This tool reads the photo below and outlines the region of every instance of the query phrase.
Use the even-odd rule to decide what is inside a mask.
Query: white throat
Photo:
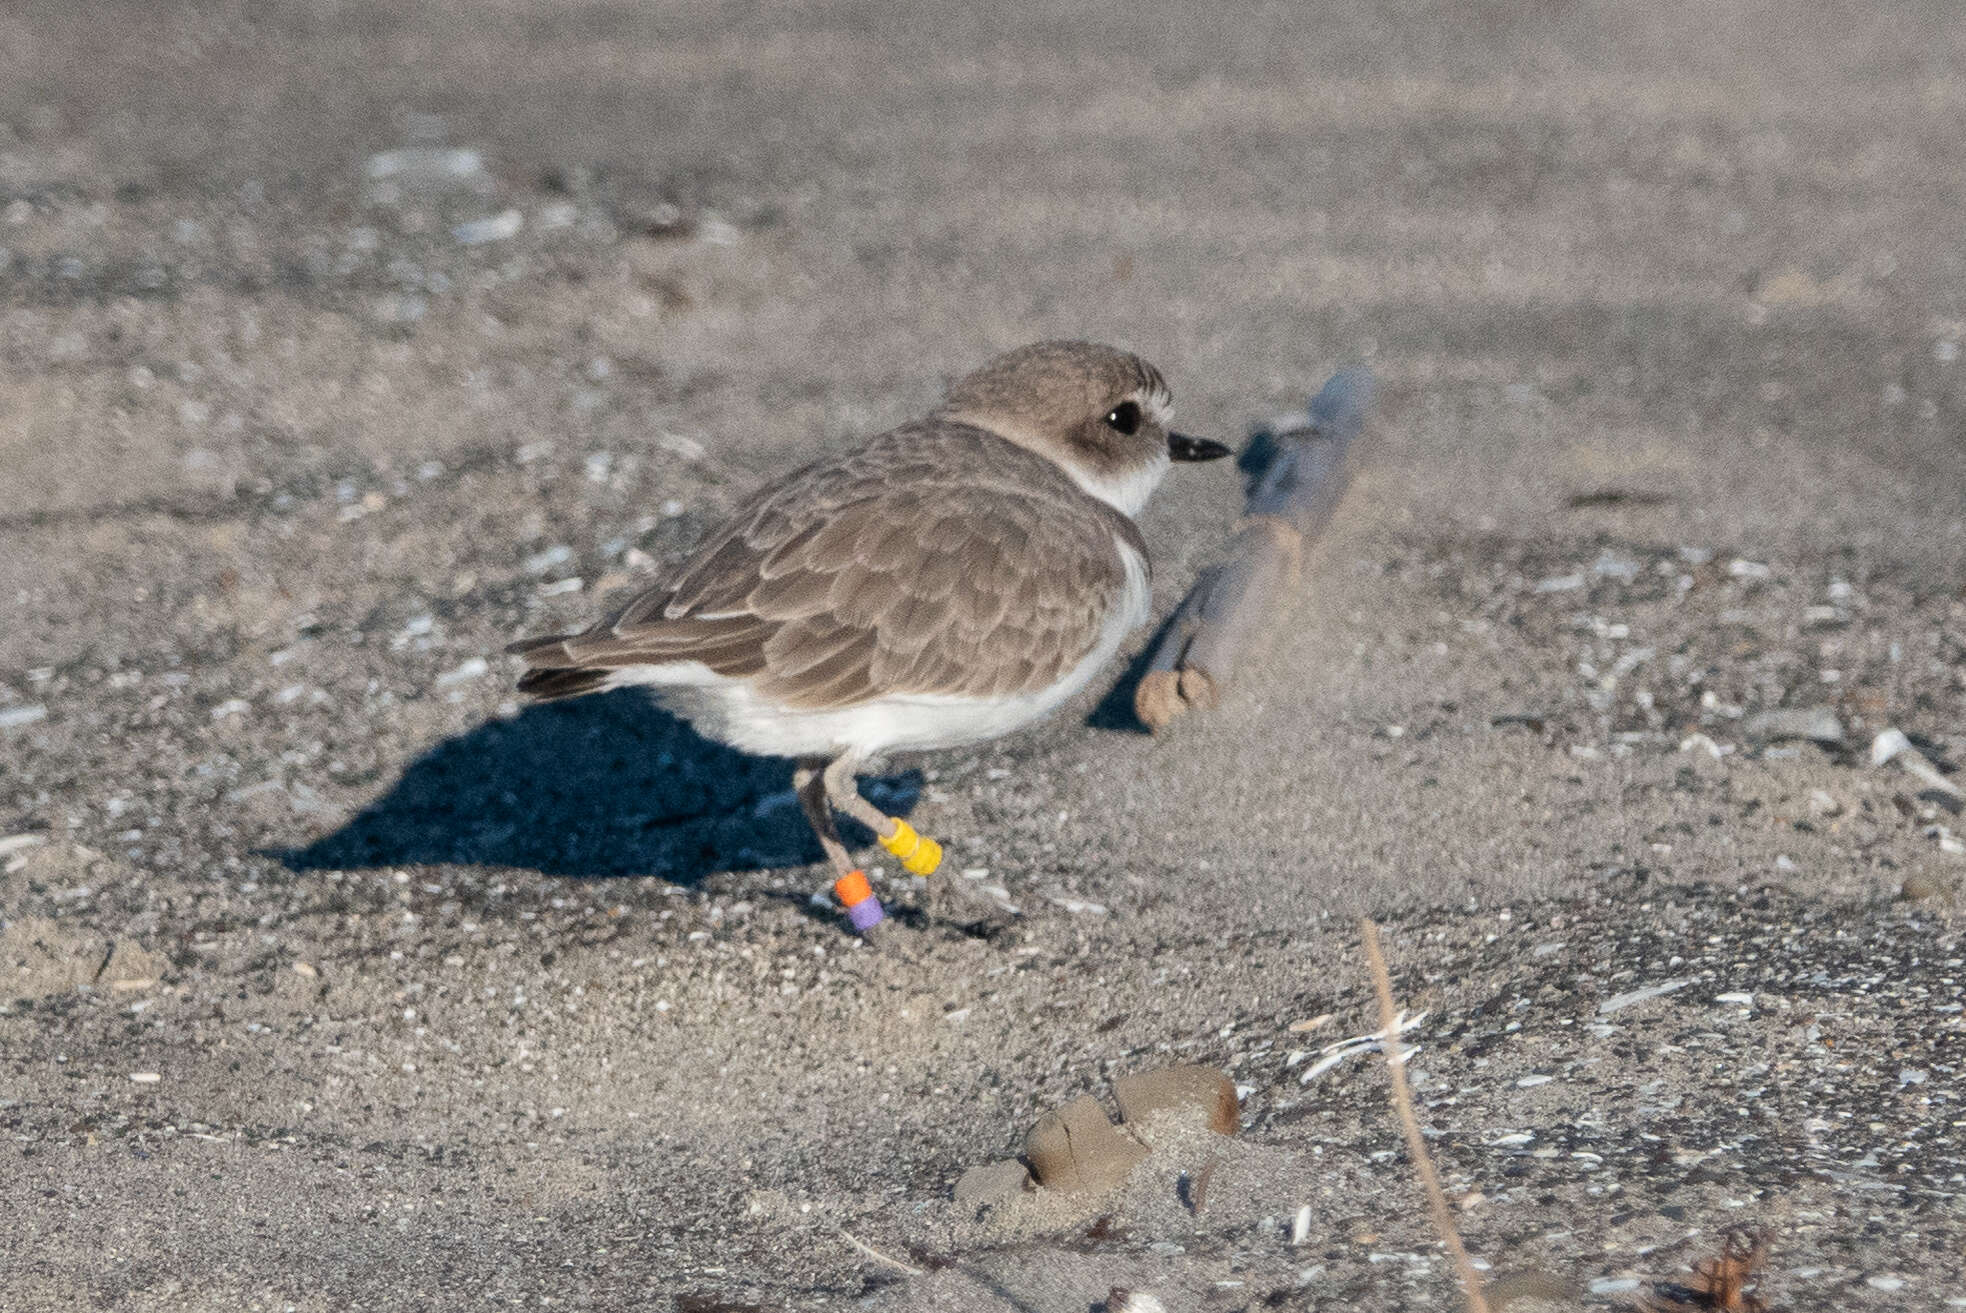
[[[1147,463],[1132,470],[1112,475],[1101,475],[1083,469],[1071,462],[1061,462],[1066,471],[1085,492],[1112,506],[1130,518],[1136,519],[1171,466],[1171,458],[1162,452]]]

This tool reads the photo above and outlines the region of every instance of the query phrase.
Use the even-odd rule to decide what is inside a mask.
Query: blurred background
[[[932,398],[943,376],[1009,344],[1067,332],[1121,340],[1166,366],[1188,421],[1234,428],[1250,413],[1297,402],[1330,360],[1364,354],[1458,422],[1455,449],[1410,453],[1472,493],[1586,470],[1585,454],[1796,517],[1835,511],[1823,480],[1955,470],[1959,323],[1960,29],[1947,5],[1699,4],[1254,5],[1227,16],[1187,6],[467,3],[17,3],[0,16],[0,240],[7,314],[4,455],[15,506],[40,513],[221,490],[237,495],[538,442],[639,446],[666,426],[748,469],[788,443],[861,431]],[[1546,433],[1488,423],[1479,410],[1510,384],[1533,391]]]

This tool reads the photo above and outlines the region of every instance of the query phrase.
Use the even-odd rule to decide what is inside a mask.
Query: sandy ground
[[[0,1303],[9,1309],[930,1308],[1085,1313],[1118,1284],[1154,1291],[1170,1310],[1448,1307],[1456,1298],[1371,1058],[1317,1070],[1322,1046],[1377,1026],[1352,918],[1385,921],[1426,1127],[1470,1248],[1492,1273],[1537,1269],[1589,1307],[1623,1307],[1751,1222],[1774,1236],[1765,1294],[1782,1308],[1966,1305],[1960,820],[1941,793],[1865,754],[1880,729],[1901,726],[1944,771],[1966,758],[1966,247],[1966,33],[1945,4],[1128,5],[811,5],[22,3],[0,8],[0,836]],[[1173,381],[1184,427],[1234,440],[1361,359],[1384,388],[1354,491],[1309,567],[1302,606],[1226,705],[1155,740],[1093,697],[1025,738],[894,766],[879,795],[945,841],[966,885],[1019,911],[992,932],[907,913],[895,952],[868,951],[807,896],[825,881],[778,764],[735,757],[626,696],[521,710],[503,641],[586,618],[788,461],[906,417],[996,349],[1067,334],[1138,348]],[[964,1169],[1014,1155],[1038,1116],[1125,1073],[1176,1060],[1218,1064],[1243,1090],[1239,1138],[1163,1142],[1114,1196],[953,1203]],[[1165,611],[1222,538],[1241,491],[1225,464],[1182,471],[1146,518]],[[1840,742],[1770,741],[1757,714],[1821,708]]]

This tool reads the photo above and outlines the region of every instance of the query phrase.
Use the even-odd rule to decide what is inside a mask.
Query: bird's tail
[[[507,646],[507,653],[525,658],[531,667],[518,679],[518,692],[543,701],[570,698],[606,688],[614,670],[567,664],[572,658],[566,646],[567,634],[519,640]]]

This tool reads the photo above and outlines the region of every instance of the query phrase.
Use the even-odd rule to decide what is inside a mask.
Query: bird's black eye
[[[1105,416],[1105,423],[1124,435],[1132,435],[1138,431],[1141,419],[1140,407],[1132,401],[1126,401],[1117,406]]]

